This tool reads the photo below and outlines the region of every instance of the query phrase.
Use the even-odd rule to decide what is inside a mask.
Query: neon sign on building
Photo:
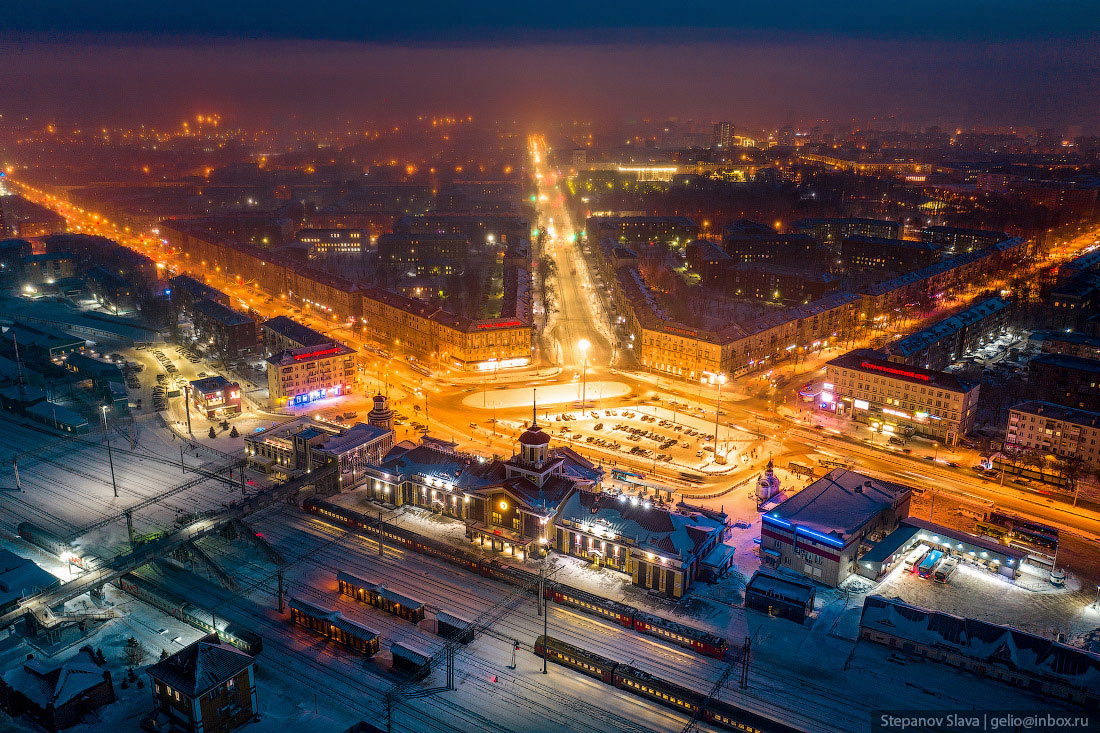
[[[895,376],[914,379],[930,383],[931,379],[929,375],[917,373],[909,370],[881,365],[876,364],[866,361],[860,363],[860,368],[869,370],[880,371]]]

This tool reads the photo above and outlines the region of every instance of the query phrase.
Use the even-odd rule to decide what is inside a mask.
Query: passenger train
[[[544,593],[547,599],[611,621],[639,633],[657,637],[711,657],[724,658],[728,650],[727,641],[722,637],[639,610],[629,605],[597,596],[562,583],[547,581]],[[485,558],[456,546],[423,536],[407,529],[385,524],[383,538],[385,543],[397,545],[462,567],[472,572],[522,588],[532,595],[537,594],[539,575],[494,559]],[[378,537],[379,523],[376,517],[312,497],[303,503],[303,510],[326,520],[349,526],[357,533],[372,537]]]

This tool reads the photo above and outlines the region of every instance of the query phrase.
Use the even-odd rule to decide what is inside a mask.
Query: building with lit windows
[[[914,367],[887,360],[880,353],[867,349],[859,349],[832,360],[826,366],[825,388],[821,399],[828,409],[871,427],[874,431],[902,435],[920,434],[953,445],[973,427],[980,385],[967,383],[953,374]]]
[[[246,314],[211,300],[200,300],[192,305],[191,314],[196,336],[205,348],[212,350],[226,360],[234,360],[256,354],[259,350],[257,322]]]
[[[590,217],[586,222],[586,232],[589,240],[610,236],[617,244],[632,245],[647,245],[662,244],[683,248],[698,237],[699,228],[690,218],[678,216],[623,216],[621,217]]]
[[[567,447],[550,447],[550,435],[534,422],[520,437],[518,452],[507,460],[491,459],[457,452],[452,445],[426,438],[419,444],[401,443],[377,465],[368,469],[367,490],[374,499],[395,505],[412,504],[462,520],[466,525],[466,535],[473,542],[486,549],[521,558],[545,552],[551,542],[553,522],[563,503],[576,490],[600,490],[604,470]]]
[[[356,376],[355,350],[334,341],[313,346],[284,350],[267,358],[267,370],[269,397],[271,404],[297,406],[350,393],[353,389]]]
[[[766,566],[785,570],[834,587],[858,572],[857,561],[867,546],[879,542],[896,529],[900,521],[908,516],[912,490],[909,486],[876,479],[838,467],[763,515],[760,533],[761,552]]]
[[[371,240],[369,232],[359,229],[330,228],[326,229],[300,229],[295,237],[297,242],[308,247],[308,259],[315,259],[333,255],[358,256],[370,250]]]
[[[567,499],[555,521],[553,547],[558,552],[584,558],[594,563],[630,575],[634,585],[673,598],[680,598],[701,574],[705,565],[714,565],[707,571],[713,576],[721,576],[733,561],[733,549],[722,542],[729,518],[723,513],[681,503],[674,508],[650,499],[584,491],[577,491]]]
[[[316,487],[319,494],[329,494],[353,487],[369,473],[369,468],[380,463],[394,446],[393,429],[362,423],[348,425],[302,416],[245,436],[245,453],[249,468],[272,476],[277,480],[288,480],[302,474],[332,463],[339,463],[339,470]]]
[[[209,419],[221,419],[231,416],[240,414],[242,410],[242,402],[240,385],[236,382],[231,382],[223,376],[217,375],[189,382],[189,390],[192,404],[198,411]]]
[[[1004,446],[1006,450],[1017,452],[1036,451],[1046,454],[1051,454],[1064,461],[1077,461],[1085,472],[1100,470],[1100,413],[1088,411],[1041,401],[1029,401],[1013,406],[1010,411]]]
[[[299,349],[305,347],[316,346],[331,342],[331,338],[286,316],[277,316],[264,322],[261,327],[265,355],[269,356],[290,349]]]

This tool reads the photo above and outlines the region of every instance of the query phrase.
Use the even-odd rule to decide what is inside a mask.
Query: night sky
[[[126,2],[24,2],[6,9],[0,39],[0,112],[123,121],[214,110],[261,122],[347,117],[383,119],[443,111],[535,119],[667,117],[706,119],[724,117],[766,125],[815,120],[896,120],[903,124],[1078,125],[1095,130],[1100,101],[1100,2],[903,2],[595,3],[566,0],[550,4],[424,2],[385,4],[357,2]]]

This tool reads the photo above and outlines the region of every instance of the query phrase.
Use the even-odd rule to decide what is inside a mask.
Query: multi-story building
[[[762,516],[760,535],[762,554],[766,565],[799,574],[834,587],[858,572],[857,562],[865,546],[879,541],[897,528],[899,521],[908,516],[912,487],[878,479],[837,467]]]
[[[346,425],[302,416],[245,437],[245,452],[249,468],[271,475],[278,480],[284,480],[332,463],[338,463],[338,471],[316,488],[321,493],[334,493],[342,489],[350,489],[367,474],[370,467],[379,465],[394,446],[392,427],[361,423]]]
[[[1007,234],[1003,232],[942,226],[932,226],[924,228],[921,232],[921,241],[935,245],[942,249],[948,256],[983,249],[1009,238]]]
[[[227,732],[251,721],[258,713],[255,672],[253,657],[220,640],[216,634],[211,634],[150,666],[147,671],[151,681],[150,690],[156,707],[150,721],[154,726],[150,730],[182,730],[194,733]],[[156,719],[164,719],[163,727],[156,724]]]
[[[276,353],[267,358],[267,370],[269,397],[271,404],[299,406],[323,399],[345,395],[353,391],[356,375],[355,350],[337,342],[329,342]]]
[[[622,217],[590,217],[586,223],[586,233],[589,238],[610,236],[617,244],[632,245],[647,245],[662,244],[679,247],[684,247],[698,237],[698,228],[692,220],[686,217],[674,216],[624,216]]]
[[[325,229],[300,229],[296,236],[296,241],[308,248],[308,259],[315,259],[333,255],[354,256],[361,255],[371,250],[371,238],[369,232],[361,229],[329,228]]]
[[[178,275],[168,280],[169,296],[173,307],[180,311],[189,313],[193,305],[202,300],[208,300],[216,302],[226,307],[231,307],[231,301],[228,295],[221,291],[188,275]]]
[[[240,414],[242,410],[242,402],[240,385],[236,382],[232,382],[220,375],[215,375],[189,382],[189,390],[192,403],[197,410],[211,420],[224,418]]]
[[[740,222],[725,228],[723,235],[723,248],[736,263],[774,262],[779,264],[812,267],[826,267],[828,263],[825,251],[814,238],[807,234],[798,233],[780,234],[768,227],[750,222]]]
[[[903,273],[922,268],[931,264],[935,261],[939,251],[936,245],[909,240],[893,239],[858,235],[844,238],[840,247],[840,261],[845,270],[852,271],[880,271]]]
[[[1028,365],[1028,383],[1030,392],[1035,397],[1066,406],[1084,410],[1100,412],[1100,361],[1062,354],[1046,353],[1032,359]]]
[[[895,221],[860,218],[811,218],[798,220],[792,223],[791,230],[808,234],[822,244],[837,248],[842,240],[856,236],[861,236],[891,239],[897,239],[900,231],[900,224]]]
[[[1032,331],[1028,339],[1031,344],[1038,343],[1043,353],[1064,354],[1089,359],[1100,360],[1100,336],[1076,332],[1052,331]]]
[[[883,351],[891,361],[934,370],[943,370],[986,342],[1002,335],[1008,327],[1009,303],[1000,298],[991,298],[982,301],[950,317],[941,320],[884,347]]]
[[[731,121],[720,121],[713,124],[713,145],[719,148],[728,149],[734,146],[735,126]]]
[[[259,351],[256,321],[248,315],[211,300],[202,300],[192,304],[191,311],[196,336],[204,346],[213,350],[226,360],[235,360],[254,355]]]
[[[868,425],[875,431],[905,435],[916,433],[953,445],[973,428],[980,385],[965,382],[953,374],[897,364],[868,349],[858,349],[834,359],[826,364],[825,393],[831,396],[836,413]]]
[[[449,276],[461,272],[463,265],[471,255],[471,243],[464,235],[448,233],[419,233],[415,234],[394,233],[378,236],[377,250],[380,263],[403,273],[410,273],[417,277],[436,276]]]
[[[368,290],[363,293],[363,322],[370,335],[389,349],[413,355],[433,367],[438,364],[464,369],[485,371],[529,365],[532,355],[532,328],[530,320],[514,316],[476,320],[465,318],[414,299],[383,290]]]
[[[287,350],[316,346],[333,341],[328,336],[295,321],[286,316],[277,316],[264,322],[261,326],[262,338],[265,355],[269,356]]]
[[[23,259],[22,268],[24,283],[34,285],[51,284],[64,279],[74,277],[76,273],[76,260],[69,252],[50,252],[45,254],[31,255]]]
[[[1095,471],[1100,469],[1100,413],[1077,409],[1040,401],[1029,401],[1013,406],[1010,411],[1005,440],[1005,449],[1014,452],[1035,451],[1052,454],[1063,461],[1078,461],[1085,471]]]

